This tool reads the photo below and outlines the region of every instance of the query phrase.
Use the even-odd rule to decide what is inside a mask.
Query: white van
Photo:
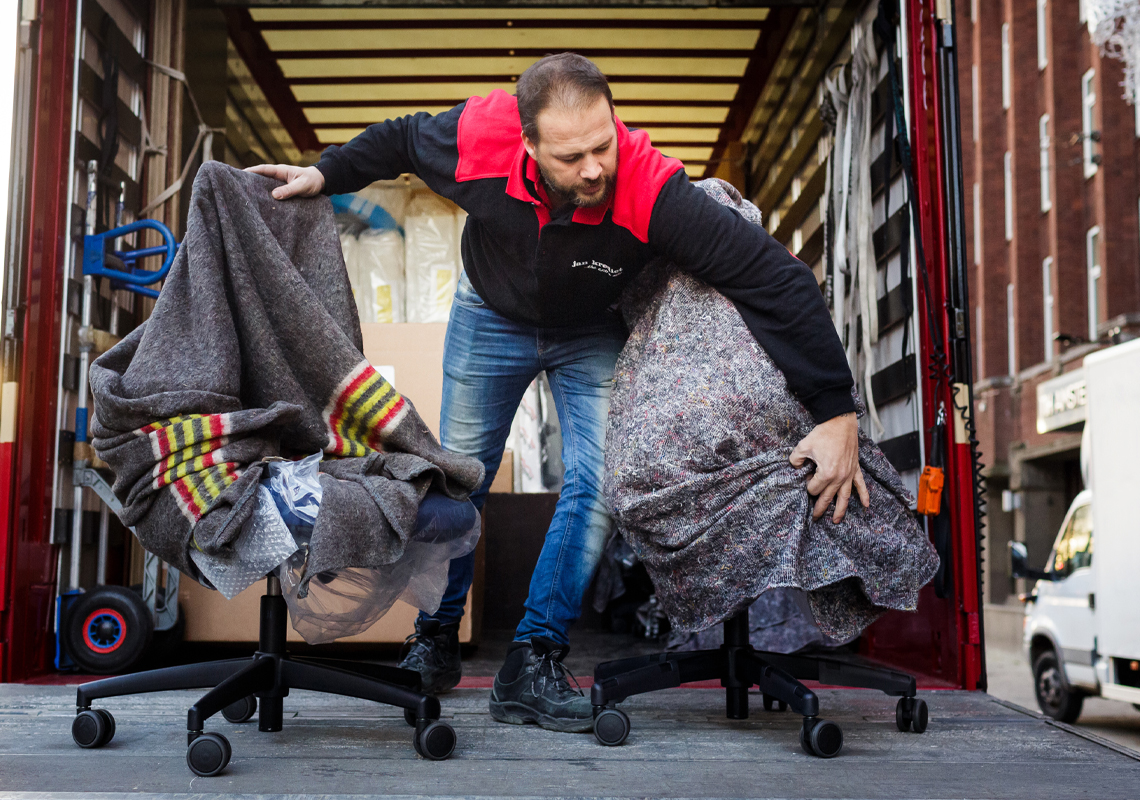
[[[1140,582],[1136,581],[1140,557],[1140,401],[1140,340],[1105,349],[1085,358],[1084,366],[1089,409],[1081,452],[1088,488],[1073,499],[1043,571],[1028,568],[1025,545],[1011,542],[1011,564],[1013,577],[1037,579],[1027,599],[1023,643],[1032,666],[1037,701],[1044,714],[1067,723],[1079,718],[1084,696],[1100,696],[1132,703],[1140,710]]]

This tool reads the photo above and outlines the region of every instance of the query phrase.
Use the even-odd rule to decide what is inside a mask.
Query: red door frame
[[[937,63],[939,23],[935,15],[935,0],[905,0],[907,56],[911,115],[909,132],[920,224],[930,282],[930,306],[938,317],[938,331],[934,331],[925,311],[927,299],[922,281],[917,281],[916,313],[919,323],[919,349],[926,451],[930,453],[930,431],[942,406],[947,411],[946,486],[943,499],[950,513],[952,590],[946,598],[938,599],[930,585],[921,590],[917,614],[889,613],[872,627],[864,638],[863,649],[868,655],[954,686],[971,690],[985,687],[982,629],[979,602],[979,552],[975,514],[973,465],[970,443],[955,440],[954,404],[971,410],[968,391],[954,397],[949,361],[940,369],[944,380],[935,380],[933,336],[940,335],[942,351],[952,358],[947,300],[951,273],[946,176],[943,169],[948,149],[958,143],[944,141]]]
[[[54,649],[52,608],[56,579],[56,549],[49,541],[54,504],[52,494],[57,405],[61,302],[66,280],[63,271],[70,239],[66,226],[68,180],[73,166],[69,163],[76,0],[39,0],[35,33],[36,53],[29,132],[30,150],[28,164],[14,166],[30,170],[28,202],[28,248],[21,268],[24,274],[23,321],[19,351],[19,395],[14,443],[0,446],[0,501],[6,492],[8,501],[0,507],[0,681],[20,680],[49,670]]]

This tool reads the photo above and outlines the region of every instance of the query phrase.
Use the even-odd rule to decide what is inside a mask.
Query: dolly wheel
[[[411,709],[404,709],[403,712],[405,722],[410,726],[415,727],[417,723],[416,711]]]
[[[422,729],[418,729],[414,735],[413,743],[417,753],[429,760],[443,760],[447,758],[453,753],[456,742],[456,735],[454,729],[447,723],[439,720],[435,720],[427,723]]]
[[[602,744],[608,746],[617,746],[625,743],[631,728],[631,724],[628,716],[621,710],[614,708],[607,708],[600,711],[594,718],[594,731],[596,739]]]
[[[801,744],[805,751],[822,758],[833,758],[842,750],[843,736],[840,727],[835,723],[830,721],[810,718],[805,718],[800,734]]]
[[[227,765],[232,754],[232,750],[227,739],[219,733],[207,733],[196,737],[189,745],[186,757],[187,763],[191,771],[195,774],[202,777],[212,777],[221,773]]]
[[[72,733],[73,739],[77,745],[85,749],[100,748],[110,741],[114,733],[114,721],[108,711],[87,709],[78,713],[72,724]]]
[[[225,719],[232,723],[243,723],[249,721],[257,713],[257,699],[253,696],[247,696],[222,709],[222,714]]]

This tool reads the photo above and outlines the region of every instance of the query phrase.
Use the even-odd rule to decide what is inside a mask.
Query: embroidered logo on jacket
[[[571,268],[583,268],[596,271],[611,277],[617,277],[621,275],[623,271],[621,267],[612,267],[595,260],[585,260],[581,261],[572,261]]]

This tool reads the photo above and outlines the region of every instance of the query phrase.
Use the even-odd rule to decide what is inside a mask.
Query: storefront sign
[[[1039,384],[1037,388],[1037,433],[1080,430],[1087,417],[1087,396],[1086,385],[1083,369],[1078,369]]]

